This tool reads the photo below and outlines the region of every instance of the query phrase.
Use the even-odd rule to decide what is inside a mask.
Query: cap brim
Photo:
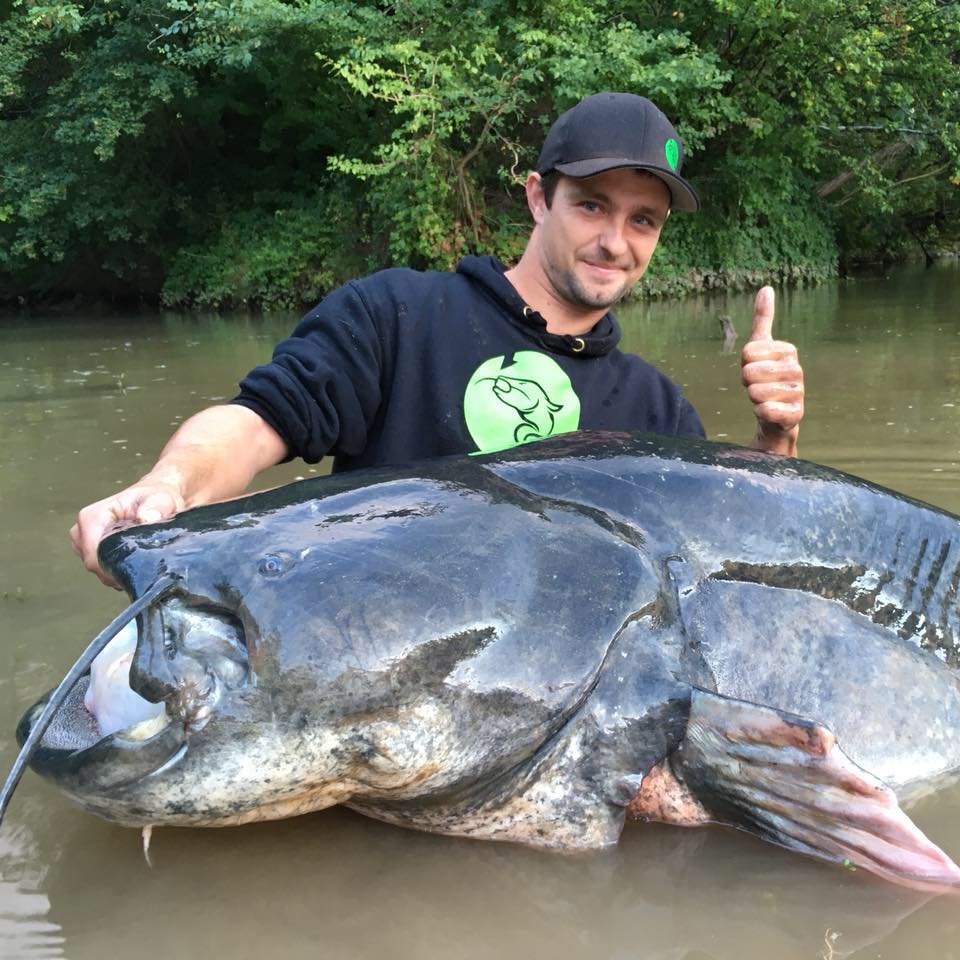
[[[592,158],[556,165],[553,169],[567,176],[578,178],[586,178],[609,170],[627,168],[645,170],[660,179],[667,187],[671,195],[671,209],[689,212],[697,212],[700,208],[699,196],[691,185],[682,178],[655,166],[642,164],[620,158]]]

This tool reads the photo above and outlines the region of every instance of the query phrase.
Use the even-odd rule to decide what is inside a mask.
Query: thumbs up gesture
[[[792,343],[773,339],[774,293],[772,287],[764,286],[757,294],[751,335],[743,348],[741,356],[742,380],[752,404],[758,424],[753,446],[764,451],[796,456],[799,426],[804,410],[804,379],[796,348]]]

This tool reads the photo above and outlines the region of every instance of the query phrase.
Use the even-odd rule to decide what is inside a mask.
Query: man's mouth
[[[627,272],[627,267],[609,263],[587,260],[583,260],[582,262],[596,275],[602,278],[616,278],[620,277]]]

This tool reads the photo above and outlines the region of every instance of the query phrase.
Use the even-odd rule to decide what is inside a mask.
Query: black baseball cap
[[[603,92],[587,97],[559,117],[547,133],[536,169],[542,175],[554,170],[568,176],[581,178],[617,168],[634,168],[648,171],[664,182],[671,194],[671,209],[695,212],[700,208],[700,200],[692,186],[680,176],[683,158],[683,149],[679,136],[666,116],[647,98],[632,94]]]

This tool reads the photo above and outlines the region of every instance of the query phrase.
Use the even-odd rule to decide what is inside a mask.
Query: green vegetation
[[[602,0],[184,0],[0,1],[0,299],[78,293],[159,298],[168,304],[225,307],[241,304],[300,306],[350,276],[395,263],[448,268],[466,251],[494,252],[509,260],[521,250],[529,227],[521,187],[551,119],[583,96],[607,88],[646,93],[675,120],[687,148],[686,172],[705,198],[701,215],[671,219],[644,288],[652,294],[776,277],[798,281],[837,273],[838,262],[899,256],[921,245],[930,251],[955,244],[960,200],[960,3],[953,0]]]

